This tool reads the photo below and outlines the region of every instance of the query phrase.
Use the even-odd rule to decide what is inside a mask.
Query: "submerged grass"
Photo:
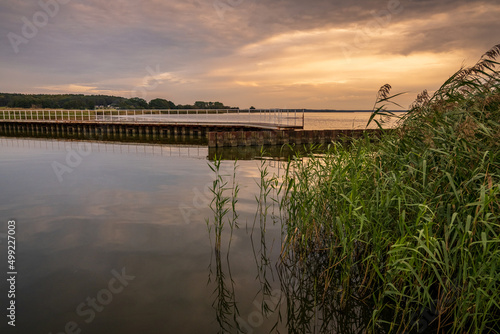
[[[401,121],[398,128],[375,143],[366,138],[352,143],[349,147],[333,143],[325,156],[290,160],[286,173],[279,184],[280,203],[285,239],[282,246],[281,276],[292,275],[297,283],[308,279],[308,284],[295,283],[292,288],[297,295],[308,294],[313,303],[303,303],[290,310],[306,319],[313,319],[319,308],[325,313],[334,304],[340,309],[348,309],[350,301],[361,301],[374,308],[367,332],[388,331],[397,333],[428,330],[433,332],[462,333],[500,333],[500,181],[500,85],[496,59],[500,54],[500,44],[485,54],[475,66],[459,70],[431,96],[424,90]],[[396,95],[390,96],[390,85],[384,85],[379,93],[373,115],[388,115],[385,107]],[[327,328],[324,317],[320,328]],[[294,316],[289,316],[289,325],[293,323]],[[307,291],[299,291],[303,285]]]

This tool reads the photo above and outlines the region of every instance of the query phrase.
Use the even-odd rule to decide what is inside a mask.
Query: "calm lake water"
[[[212,197],[208,189],[214,179],[206,159],[208,152],[205,147],[173,147],[72,142],[64,141],[0,138],[0,210],[1,224],[0,267],[5,277],[7,271],[7,220],[16,220],[16,329],[7,326],[4,314],[0,327],[3,333],[59,333],[76,326],[84,333],[216,333],[219,329],[214,308],[214,279],[209,283],[209,267],[214,254],[205,219],[211,217],[209,204]],[[239,161],[238,166],[240,229],[236,230],[232,238],[231,269],[240,305],[240,314],[244,320],[256,310],[259,283],[255,279],[255,258],[246,223],[253,225],[259,161]],[[3,315],[6,307],[8,286],[4,278],[0,286]],[[253,323],[259,331],[268,332],[273,324],[257,321]],[[234,163],[226,160],[221,167],[228,175]],[[279,237],[279,228],[271,225],[267,231]]]
[[[239,229],[234,230],[229,258],[227,254],[228,228],[222,234],[223,246],[219,258],[214,250],[214,230],[208,231],[207,222],[213,215],[209,207],[212,197],[209,188],[215,178],[207,163],[208,149],[203,146],[152,145],[68,141],[51,139],[0,138],[0,269],[4,278],[0,284],[0,299],[2,311],[1,333],[215,333],[222,328],[216,317],[223,315],[227,300],[219,298],[221,289],[229,289],[238,307],[238,316],[233,317],[244,333],[266,333],[277,329],[286,333],[286,308],[278,277],[271,270],[265,280],[272,293],[262,294],[263,281],[262,258],[264,251],[273,266],[280,252],[280,225],[267,221],[265,238],[261,239],[258,221],[254,229],[260,165],[264,162],[256,160],[237,161]],[[369,114],[341,113],[327,117],[324,113],[306,114],[306,129],[342,128],[348,124],[363,128]],[[5,278],[10,270],[7,264],[7,226],[10,220],[15,220],[16,266],[15,298],[7,297],[10,287]],[[10,300],[16,300],[15,328],[7,324],[6,309]],[[281,165],[268,160],[265,164],[270,173],[282,173]],[[234,161],[222,161],[222,170],[224,175],[231,175]],[[358,319],[346,333],[362,326],[364,315],[353,312]],[[262,303],[273,306],[273,312],[263,316]],[[274,329],[280,313],[283,319]]]
[[[368,122],[372,112],[364,111],[362,112],[306,112],[304,116],[304,130],[310,130],[335,129],[364,129]],[[385,122],[385,126],[390,127],[395,125],[396,118],[383,117],[377,116],[376,120]],[[376,122],[372,122],[367,128],[377,128]],[[404,114],[397,111],[396,115],[400,116]]]

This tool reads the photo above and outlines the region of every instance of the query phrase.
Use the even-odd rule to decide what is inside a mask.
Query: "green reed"
[[[272,185],[276,179],[269,176],[268,168],[266,164],[266,160],[262,160],[261,164],[259,167],[260,177],[258,183],[260,191],[258,197],[256,194],[255,198],[258,206],[256,212],[250,235],[251,243],[257,270],[257,278],[260,284],[260,289],[259,293],[262,297],[261,304],[261,312],[266,316],[275,310],[270,309],[264,300],[271,297],[272,293],[271,283],[268,274],[272,275],[271,260],[268,254],[268,247],[269,243],[266,238],[267,220],[272,203],[269,203],[270,195],[273,189]],[[258,227],[259,235],[258,243],[254,241],[254,233],[257,226],[257,222],[259,223]],[[261,151],[261,156],[263,156],[265,152]]]
[[[455,333],[469,332],[473,333],[500,332],[500,212],[500,82],[495,59],[500,53],[500,45],[487,52],[474,67],[462,69],[455,74],[432,96],[425,92],[420,94],[395,131],[385,133],[377,143],[366,138],[352,142],[349,146],[334,143],[323,157],[310,156],[291,161],[279,187],[285,234],[282,256],[283,274],[310,280],[306,285],[314,283],[314,288],[309,286],[304,289],[316,303],[315,308],[304,304],[305,310],[288,309],[310,320],[319,309],[326,310],[332,303],[345,310],[351,300],[362,301],[373,308],[369,331],[407,332],[428,330]],[[371,122],[378,115],[394,116],[385,109],[399,93],[390,97],[390,85],[381,87]]]
[[[236,301],[235,289],[230,267],[229,256],[234,229],[238,227],[237,221],[238,215],[236,207],[239,189],[236,179],[237,162],[235,160],[231,175],[225,175],[221,173],[221,158],[215,157],[214,161],[209,163],[209,167],[215,175],[210,190],[213,196],[210,206],[213,214],[213,220],[207,218],[206,220],[211,242],[213,230],[214,238],[215,274],[212,270],[213,265],[212,260],[209,267],[209,284],[214,275],[215,286],[213,307],[216,311],[216,319],[220,326],[220,333],[227,333],[238,329],[238,323],[236,320],[239,313]],[[229,236],[226,249],[224,248],[222,235],[226,224],[229,225]],[[226,259],[225,264],[222,255],[225,250],[226,254]],[[231,183],[226,179],[231,176]],[[229,190],[230,195],[226,195]]]

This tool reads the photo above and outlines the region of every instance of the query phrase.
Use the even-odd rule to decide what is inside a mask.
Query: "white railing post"
[[[37,119],[38,120],[39,119],[38,110],[36,111]]]

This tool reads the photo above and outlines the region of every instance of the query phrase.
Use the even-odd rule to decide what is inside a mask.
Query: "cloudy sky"
[[[111,0],[1,0],[0,8],[0,92],[109,94],[130,97],[137,96],[149,100],[159,97],[171,100],[177,104],[192,104],[195,100],[220,101],[230,106],[268,108],[371,109],[379,86],[390,82],[394,92],[408,91],[398,101],[407,107],[422,89],[434,90],[462,65],[473,65],[484,52],[500,42],[500,4],[498,0],[473,1],[429,0],[201,0]]]

